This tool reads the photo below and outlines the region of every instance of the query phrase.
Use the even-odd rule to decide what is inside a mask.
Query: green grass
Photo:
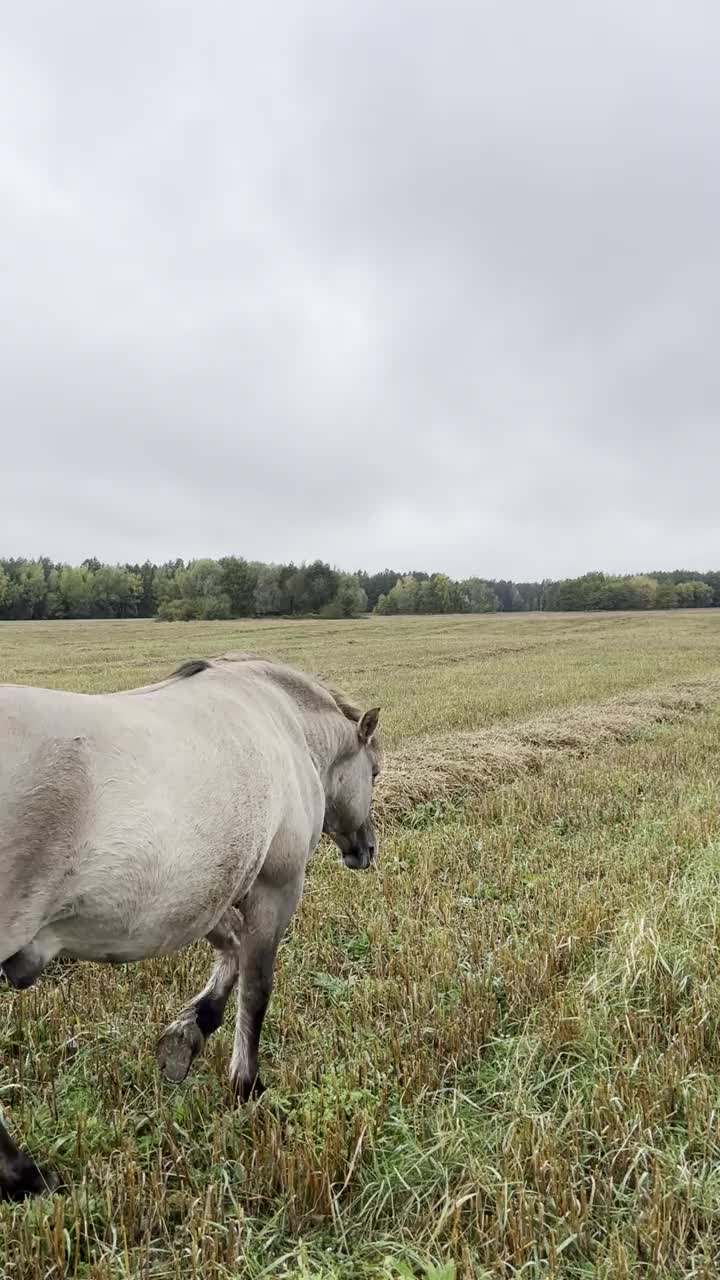
[[[277,984],[262,1047],[268,1094],[246,1109],[233,1109],[226,1080],[231,1034],[229,1020],[183,1087],[162,1085],[154,1065],[155,1035],[204,980],[211,952],[202,944],[182,956],[121,969],[61,964],[28,994],[0,990],[0,1096],[25,1143],[64,1170],[68,1195],[0,1211],[7,1277],[169,1278],[320,1277],[330,1280],[486,1277],[715,1277],[720,1255],[720,906],[720,714],[700,699],[694,713],[580,755],[553,751],[536,771],[485,789],[470,802],[423,803],[402,825],[386,827],[378,875],[352,875],[323,847],[310,872],[305,897],[280,954]],[[391,750],[414,741],[431,756],[435,734],[501,724],[504,731],[551,709],[555,721],[572,708],[690,679],[702,686],[720,675],[720,616],[702,613],[663,615],[376,620],[347,624],[41,624],[0,628],[0,678],[86,689],[127,687],[164,673],[178,658],[237,648],[259,649],[326,673],[364,701],[383,701]]]

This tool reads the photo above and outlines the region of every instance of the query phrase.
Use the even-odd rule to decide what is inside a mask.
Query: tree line
[[[218,560],[174,561],[159,565],[153,563],[110,565],[91,557],[76,567],[46,559],[0,559],[0,620],[160,617],[161,621],[250,617],[319,616],[330,618],[354,617],[369,612],[385,615],[530,611],[621,610],[720,606],[720,571],[703,573],[695,570],[658,571],[650,574],[617,576],[591,573],[572,579],[519,582],[472,577],[457,581],[442,573],[384,571],[345,573],[318,559],[310,564],[265,564],[230,555]]]

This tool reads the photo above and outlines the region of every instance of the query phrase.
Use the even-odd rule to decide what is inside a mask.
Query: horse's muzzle
[[[351,834],[344,833],[331,825],[326,821],[323,826],[323,832],[332,839],[340,851],[344,865],[350,869],[359,870],[368,869],[375,861],[377,857],[378,844],[377,837],[372,820],[367,820],[361,827]]]
[[[360,870],[364,870],[369,868],[372,862],[370,855],[366,852],[354,853],[356,852],[349,852],[342,855],[344,865],[349,869]]]
[[[341,851],[344,865],[350,869],[359,870],[366,870],[375,862],[377,855],[377,841],[374,834],[370,837],[360,840],[353,841],[348,848]]]

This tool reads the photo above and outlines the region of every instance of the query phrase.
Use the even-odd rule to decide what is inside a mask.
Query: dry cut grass
[[[377,814],[387,822],[398,821],[416,813],[418,806],[435,806],[439,815],[448,802],[455,804],[482,795],[488,788],[543,769],[556,754],[581,757],[612,742],[623,742],[655,726],[680,722],[695,714],[720,705],[720,678],[712,677],[618,697],[606,703],[590,704],[516,723],[512,728],[459,732],[412,740],[389,754],[385,759],[376,802]]]
[[[154,1067],[154,1036],[206,978],[211,953],[204,943],[175,958],[119,969],[63,964],[28,994],[0,990],[0,1092],[24,1141],[64,1171],[66,1195],[0,1211],[0,1275],[9,1280],[262,1280],[272,1276],[327,1280],[515,1280],[718,1276],[720,1252],[720,908],[720,669],[714,617],[672,619],[602,620],[602,640],[593,619],[512,621],[479,620],[443,635],[434,622],[368,634],[360,623],[333,636],[284,632],[277,649],[304,649],[304,662],[363,694],[351,640],[361,641],[375,681],[397,698],[409,687],[412,706],[391,702],[379,872],[353,876],[324,848],[311,869],[303,902],[280,953],[276,990],[262,1047],[268,1094],[247,1108],[233,1109],[225,1080],[232,1031],[225,1026],[184,1086],[163,1086]],[[84,686],[136,683],[185,655],[261,644],[150,627],[133,631],[125,668],[108,627],[100,629],[94,669],[88,632],[65,630],[54,651],[29,628],[0,634],[14,676],[38,678],[55,663],[59,682]],[[564,629],[562,670],[557,661],[559,625]]]

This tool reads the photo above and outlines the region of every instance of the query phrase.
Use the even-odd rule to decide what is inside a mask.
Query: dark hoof
[[[244,1104],[252,1100],[258,1099],[267,1089],[258,1075],[253,1079],[247,1078],[233,1081],[232,1085],[235,1097],[238,1104]]]
[[[30,1197],[51,1194],[61,1185],[59,1177],[51,1170],[39,1168],[31,1158],[21,1154],[12,1164],[8,1171],[9,1177],[0,1184],[0,1199],[18,1202]]]
[[[205,1038],[195,1022],[172,1024],[165,1030],[158,1043],[156,1054],[159,1069],[168,1081],[178,1083],[186,1078],[194,1059],[204,1048]]]

